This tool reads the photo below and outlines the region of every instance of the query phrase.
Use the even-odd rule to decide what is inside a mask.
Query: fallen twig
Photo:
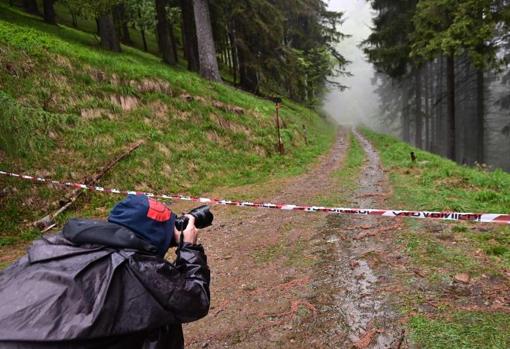
[[[62,206],[57,210],[32,223],[32,225],[38,228],[43,232],[45,232],[55,226],[54,219],[59,215],[70,207],[80,196],[83,192],[82,188],[73,190],[58,202]],[[112,160],[93,176],[85,178],[84,183],[88,185],[94,185],[110,170],[119,162],[125,158],[144,143],[142,141],[137,141],[129,146],[124,152]]]

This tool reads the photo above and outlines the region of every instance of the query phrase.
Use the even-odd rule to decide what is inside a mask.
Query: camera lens
[[[214,217],[210,210],[209,206],[204,205],[194,209],[189,212],[195,219],[195,224],[196,228],[201,229],[205,228],[211,225]],[[189,220],[188,217],[182,216],[176,218],[175,224],[176,228],[180,231],[186,229]]]

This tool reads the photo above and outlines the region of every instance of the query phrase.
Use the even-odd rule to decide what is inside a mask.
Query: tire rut
[[[304,343],[300,343],[295,334],[297,330],[296,322],[305,308],[309,313],[306,318],[315,316],[315,307],[309,302],[310,285],[314,276],[310,267],[315,259],[312,243],[318,228],[325,224],[325,215],[302,212],[288,212],[272,210],[257,210],[242,208],[214,207],[216,221],[210,232],[202,235],[201,239],[206,248],[212,275],[211,293],[212,297],[211,311],[206,318],[185,326],[186,348],[256,348],[309,347]],[[329,152],[306,174],[284,181],[277,181],[272,185],[272,194],[264,194],[259,199],[300,204],[305,204],[334,187],[331,177],[333,172],[340,167],[346,151],[346,130],[340,130],[335,143]],[[251,188],[241,188],[243,194],[249,194]]]
[[[383,262],[392,250],[392,238],[383,232],[391,231],[395,224],[387,219],[373,216],[346,216],[342,217],[329,217],[330,234],[327,241],[333,244],[336,260],[329,273],[331,280],[328,289],[336,289],[334,297],[334,308],[339,314],[337,320],[343,325],[344,337],[337,337],[336,347],[349,348],[400,348],[402,344],[403,332],[398,323],[399,317],[393,308],[394,300],[384,290],[385,285],[391,283],[393,276],[390,268]],[[366,156],[366,161],[351,203],[356,207],[367,208],[380,207],[387,192],[388,184],[377,153],[369,142],[356,131],[352,132],[363,148]]]

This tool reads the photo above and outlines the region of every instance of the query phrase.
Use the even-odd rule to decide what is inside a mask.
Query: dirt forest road
[[[392,272],[384,260],[395,257],[390,254],[392,241],[386,233],[395,228],[395,221],[372,217],[354,217],[226,207],[213,207],[216,217],[215,226],[202,233],[201,240],[206,248],[212,273],[212,304],[208,317],[185,326],[186,347],[193,348],[404,348],[403,336],[389,291],[392,284]],[[334,196],[339,189],[333,178],[333,173],[342,166],[350,136],[357,137],[362,145],[367,158],[359,184],[352,197],[352,204],[364,207],[382,204],[389,189],[376,152],[360,134],[341,130],[331,151],[307,174],[288,180],[276,180],[262,186],[238,188],[229,192],[231,196],[244,195],[271,201],[310,204],[326,193]]]

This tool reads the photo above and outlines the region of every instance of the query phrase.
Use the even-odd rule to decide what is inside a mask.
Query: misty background
[[[371,31],[372,18],[373,12],[369,3],[364,0],[330,0],[329,9],[333,11],[340,11],[344,13],[344,22],[341,29],[343,33],[352,36],[341,42],[340,51],[351,63],[347,66],[347,70],[351,73],[352,77],[338,77],[333,79],[348,87],[344,92],[334,88],[327,93],[322,107],[326,113],[343,125],[364,123],[373,127],[380,124],[378,117],[378,97],[372,84],[372,80],[374,76],[374,68],[366,59],[358,44],[368,37]]]
[[[409,76],[400,81],[391,79],[380,73],[376,75],[374,67],[368,60],[359,45],[371,34],[372,20],[377,14],[367,0],[329,0],[329,10],[343,12],[344,21],[340,31],[351,36],[340,43],[339,50],[351,63],[345,68],[353,76],[343,76],[332,79],[348,88],[343,91],[331,86],[323,101],[323,109],[331,117],[342,125],[358,125],[363,124],[377,131],[394,135],[414,145],[446,157],[446,137],[431,137],[429,144],[417,144],[415,130],[404,132],[402,103],[403,99],[409,98],[408,92],[413,89],[414,79]],[[476,72],[463,56],[458,56],[455,63],[458,105],[456,107],[456,118],[458,119],[457,150],[456,162],[463,164],[477,164],[481,160],[493,169],[500,168],[510,172],[510,106],[510,96],[508,92],[510,81],[510,64],[498,71],[485,71],[482,87],[476,87]],[[434,97],[438,115],[437,130],[445,129],[445,102],[439,103],[446,91],[436,83],[439,97]],[[433,62],[429,62],[421,69],[422,79],[427,79],[442,69],[441,59],[437,59]],[[476,109],[477,88],[483,88],[483,125],[476,122]],[[471,141],[474,132],[481,132],[483,138],[480,144]],[[510,47],[501,47],[499,55],[510,57]],[[411,107],[409,118],[413,123],[417,116]]]

